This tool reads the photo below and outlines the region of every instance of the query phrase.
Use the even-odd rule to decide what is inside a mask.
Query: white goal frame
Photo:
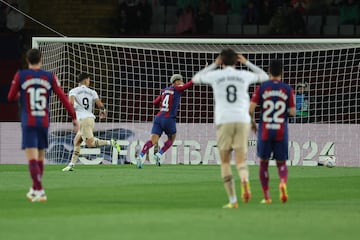
[[[289,152],[291,157],[288,163],[291,165],[315,166],[318,162],[330,155],[335,155],[337,158],[337,165],[344,166],[360,166],[360,151],[358,147],[357,139],[360,139],[359,116],[359,109],[355,113],[357,119],[355,123],[327,123],[289,124],[290,132]],[[318,51],[311,48],[318,45],[320,50],[331,50],[334,45],[336,49],[349,47],[357,49],[360,48],[360,38],[326,39],[328,38],[302,39],[230,39],[178,38],[98,38],[76,37],[32,37],[32,48],[38,48],[40,43],[79,43],[111,45],[114,44],[124,44],[130,48],[133,43],[138,47],[142,44],[149,44],[154,48],[158,44],[166,45],[167,44],[177,47],[183,45],[217,45],[221,46],[243,44],[248,46],[255,45],[265,47],[273,45],[296,46],[295,51]],[[189,164],[192,160],[196,163],[218,163],[218,158],[212,156],[218,154],[213,148],[214,146],[213,138],[211,142],[195,144],[193,148],[187,147],[191,145],[191,141],[185,143],[186,141],[181,142],[184,148],[183,153],[178,155],[171,152],[172,159],[165,162],[174,164],[179,162],[179,160],[173,160],[180,157],[184,158],[184,162]],[[129,150],[122,153],[133,161],[136,144],[133,142],[123,143],[129,145]],[[253,152],[250,148],[249,164],[256,164],[256,160]],[[253,148],[256,144],[256,136],[251,136],[249,140],[249,146]],[[262,52],[248,47],[246,53],[252,54]],[[147,140],[146,137],[142,137],[141,143]],[[175,143],[174,150],[180,148]],[[209,51],[201,49],[197,51],[204,52]],[[214,132],[205,137],[213,136]],[[355,86],[355,88],[360,90],[360,86]],[[118,159],[113,159],[115,165]],[[133,139],[138,143],[140,139]],[[190,51],[187,47],[184,51]],[[355,106],[357,110],[360,106]],[[325,140],[328,136],[329,140]]]
[[[272,44],[360,44],[360,38],[343,38],[337,39],[323,38],[301,39],[286,39],[264,38],[255,38],[233,39],[224,38],[220,39],[198,38],[102,38],[72,37],[32,37],[32,48],[38,48],[38,42],[61,42],[84,43],[143,43],[172,44],[265,44],[263,45]]]

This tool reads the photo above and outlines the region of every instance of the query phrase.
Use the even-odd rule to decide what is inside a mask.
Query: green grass
[[[25,195],[30,185],[30,178],[26,165],[0,165],[0,240],[22,239],[44,239],[48,240],[67,239],[125,239],[165,239],[169,240],[212,239],[222,240],[231,239],[259,240],[268,239],[359,239],[360,213],[360,168],[290,167],[288,184],[289,202],[282,205],[278,200],[278,179],[276,167],[270,168],[273,205],[259,205],[262,195],[257,173],[258,167],[250,167],[253,198],[249,204],[240,204],[239,209],[221,209],[227,200],[220,176],[220,166],[204,166],[166,165],[159,167],[145,165],[144,169],[137,169],[133,166],[119,165],[76,166],[76,172],[62,172],[59,165],[46,165],[43,182],[48,198],[47,203],[32,203],[26,200]],[[239,185],[236,190],[240,192]]]

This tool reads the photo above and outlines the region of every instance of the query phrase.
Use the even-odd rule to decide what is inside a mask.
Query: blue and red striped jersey
[[[257,87],[252,97],[251,101],[259,105],[260,107],[260,117],[258,133],[262,140],[281,140],[288,137],[288,130],[287,126],[288,118],[288,112],[289,108],[295,107],[295,98],[293,89],[287,84],[283,82],[279,81],[270,80],[263,83]]]
[[[67,97],[61,87],[57,79],[56,75],[50,72],[39,69],[28,69],[24,70],[21,70],[16,73],[13,79],[12,84],[8,96],[8,101],[15,101],[20,96],[21,112],[21,118],[22,126],[43,127],[49,127],[50,116],[49,109],[50,98],[52,91],[54,91],[66,108],[73,119],[76,119],[76,114]]]
[[[153,103],[156,105],[160,106],[160,110],[157,114],[157,116],[168,118],[176,118],[177,113],[179,104],[180,104],[181,94],[182,96],[183,91],[193,86],[193,82],[189,80],[186,84],[177,86],[172,85],[161,90],[161,95],[156,98]]]

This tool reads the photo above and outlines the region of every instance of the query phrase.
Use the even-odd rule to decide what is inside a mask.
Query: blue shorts
[[[278,160],[288,160],[288,140],[286,139],[281,141],[269,140],[263,141],[265,140],[258,140],[257,145],[257,156],[262,159],[268,159],[272,156],[273,159]]]
[[[153,123],[152,131],[151,129],[151,134],[156,134],[160,136],[161,136],[164,131],[165,133],[165,134],[170,136],[176,133],[176,119],[174,118],[167,118],[155,116]]]
[[[22,129],[22,149],[29,148],[46,149],[48,146],[48,128],[40,127],[33,127],[23,126]]]

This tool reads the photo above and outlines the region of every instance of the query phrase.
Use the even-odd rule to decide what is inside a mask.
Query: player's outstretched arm
[[[194,75],[193,79],[192,77],[192,82],[195,84],[200,84],[202,83],[202,79],[205,79],[204,75],[210,71],[214,70],[223,63],[222,62],[220,55],[216,58],[216,60],[211,64],[209,66],[207,62],[205,67],[206,68],[204,68]]]
[[[19,82],[19,73],[17,72],[14,77],[12,82],[11,87],[8,94],[8,101],[16,101],[18,99],[19,95],[19,91],[20,87]]]
[[[100,109],[99,116],[100,119],[105,119],[107,115],[107,113],[104,105],[101,100],[102,99],[97,98],[96,100],[95,98],[95,103],[98,108]]]
[[[161,96],[160,95],[158,96],[153,100],[153,104],[156,106],[159,106],[161,101]]]
[[[193,86],[193,81],[191,80],[189,81],[183,85],[176,85],[175,88],[177,91],[183,91]]]
[[[258,67],[245,58],[242,54],[238,54],[238,62],[246,66],[250,69],[258,76],[258,80],[261,82],[267,81],[269,78],[268,74],[262,69],[259,67]]]

